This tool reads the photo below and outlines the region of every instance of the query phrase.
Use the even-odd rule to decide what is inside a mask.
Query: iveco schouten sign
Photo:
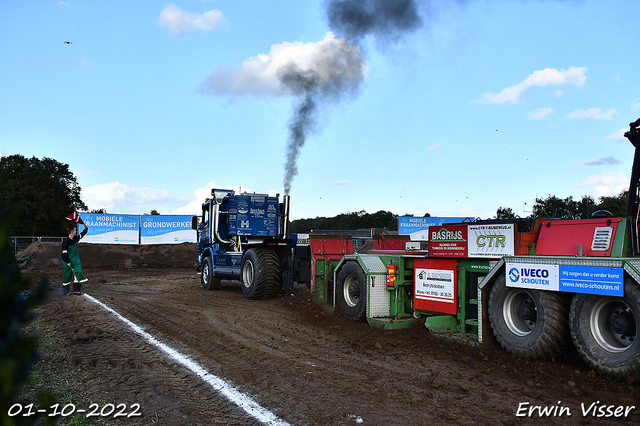
[[[519,263],[506,261],[506,286],[532,289],[615,296],[623,296],[624,292],[623,285],[623,268],[577,265],[552,265]]]

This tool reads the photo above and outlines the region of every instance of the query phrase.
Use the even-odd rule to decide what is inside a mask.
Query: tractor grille
[[[596,227],[595,229],[593,241],[592,242],[591,251],[608,251],[609,249],[613,233],[613,227]]]

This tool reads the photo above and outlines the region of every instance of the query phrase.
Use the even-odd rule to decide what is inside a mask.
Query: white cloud
[[[201,206],[206,198],[211,198],[211,191],[213,188],[234,190],[237,194],[241,189],[239,186],[233,187],[230,186],[222,187],[216,185],[215,181],[206,184],[202,187],[198,188],[194,190],[194,199],[186,205],[183,206],[175,210],[174,213],[179,214],[198,214],[201,210]]]
[[[218,189],[232,190],[237,194],[247,192],[254,192],[248,188],[239,186],[224,186],[216,185],[216,181],[212,181],[199,188],[194,190],[194,199],[187,204],[170,212],[172,214],[188,214],[193,215],[201,213],[201,206],[206,198],[211,198],[211,190],[215,188]],[[275,190],[269,190],[265,192],[271,196],[275,196],[279,193]]]
[[[625,141],[629,141],[624,137],[624,133],[628,131],[628,129],[623,128],[614,133],[606,138],[606,140]]]
[[[164,214],[188,201],[190,197],[179,193],[171,193],[164,189],[142,188],[133,188],[119,182],[109,182],[111,183],[99,184],[83,187],[81,195],[83,200],[90,210],[103,208],[110,213],[136,214],[147,213],[154,209]]]
[[[351,185],[355,184],[354,182],[350,181],[337,181],[332,184],[337,185]]]
[[[89,63],[87,59],[80,59],[70,62],[70,66],[77,68],[85,68],[89,67]]]
[[[640,109],[640,102],[636,102],[631,105],[631,109],[636,110]]]
[[[592,187],[592,192],[594,197],[597,198],[604,196],[614,196],[627,189],[629,185],[629,177],[624,172],[620,171],[616,172],[608,171],[601,174],[590,176],[586,179],[576,183],[574,185],[578,187]]]
[[[211,197],[211,189],[215,188],[232,190],[236,193],[253,191],[248,188],[237,186],[219,186],[214,182],[210,182],[199,188],[195,189],[192,196],[180,193],[171,193],[165,189],[143,188],[132,188],[118,181],[90,186],[83,186],[81,196],[89,210],[105,208],[108,213],[137,214],[149,213],[153,208],[163,214],[182,214],[195,215],[201,212],[201,205],[206,199]],[[265,191],[271,196],[275,196],[278,192],[274,190]]]
[[[187,204],[171,212],[177,214],[187,214],[196,215],[201,212],[201,206],[205,199],[211,197],[211,189],[216,187],[215,182],[208,182],[204,187],[198,188],[194,191],[195,198]],[[232,188],[224,188],[227,189],[234,189]]]
[[[587,160],[577,161],[573,164],[576,166],[589,165],[587,166],[600,165],[606,165],[604,164],[611,165],[619,164],[622,163],[618,160],[610,156],[595,160]]]
[[[548,68],[541,70],[536,70],[520,83],[504,89],[499,93],[486,93],[476,102],[488,104],[518,103],[526,92],[532,87],[542,87],[550,85],[560,86],[561,85],[571,85],[580,86],[584,85],[586,78],[585,74],[587,69],[586,67],[571,67],[567,70],[563,69],[559,70],[552,68]]]
[[[580,118],[599,119],[603,119],[610,120],[614,117],[612,116],[618,112],[614,109],[611,109],[603,113],[600,108],[591,108],[587,110],[578,110],[571,113],[566,118],[573,119]]]
[[[555,110],[551,107],[546,107],[548,108],[539,108],[538,110],[528,113],[527,116],[530,120],[538,120],[543,118],[554,111]]]
[[[321,90],[333,86],[338,82],[346,84],[353,83],[357,84],[365,79],[368,68],[368,62],[360,57],[359,46],[352,46],[343,38],[338,40],[330,31],[321,42],[287,42],[272,45],[269,53],[249,58],[238,67],[221,65],[203,82],[199,89],[201,93],[241,95],[247,94],[260,95],[286,95],[297,94],[292,92],[291,85],[282,84],[280,78],[282,74],[293,68],[300,74],[309,75],[319,82],[317,89]]]
[[[162,27],[167,27],[172,34],[189,33],[195,31],[202,31],[207,32],[221,25],[225,22],[223,13],[219,10],[211,10],[202,14],[193,13],[181,10],[178,6],[170,3],[162,10],[158,19],[158,25]]]
[[[442,142],[435,144],[431,146],[426,149],[427,152],[432,152],[440,149],[442,145]]]

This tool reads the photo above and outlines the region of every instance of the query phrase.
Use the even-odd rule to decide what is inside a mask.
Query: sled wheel
[[[338,304],[341,310],[346,317],[353,320],[362,318],[365,314],[366,302],[366,277],[359,265],[355,262],[347,262],[340,271],[338,278],[336,290],[336,295]]]
[[[624,283],[624,297],[619,297],[578,294],[574,296],[570,310],[570,327],[572,339],[578,352],[586,363],[597,372],[613,379],[622,381],[632,377],[640,380],[640,343],[639,339],[640,319],[640,286],[628,277]]]
[[[248,299],[262,299],[275,296],[281,288],[281,272],[278,257],[274,251],[267,249],[249,249],[243,256],[241,271],[241,280],[243,292]]]
[[[550,360],[565,351],[568,338],[568,317],[566,304],[561,295],[548,291],[507,287],[505,283],[505,275],[503,272],[497,279],[491,290],[488,305],[489,322],[496,339],[507,352],[523,357],[544,360]]]
[[[201,280],[202,285],[204,289],[209,290],[216,290],[220,288],[221,278],[213,276],[212,262],[210,257],[205,257],[204,262],[202,267]]]

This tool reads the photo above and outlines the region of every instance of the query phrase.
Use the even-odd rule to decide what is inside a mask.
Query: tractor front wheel
[[[212,261],[211,257],[205,257],[202,267],[201,280],[202,287],[206,290],[218,290],[220,287],[221,279],[213,275]]]

